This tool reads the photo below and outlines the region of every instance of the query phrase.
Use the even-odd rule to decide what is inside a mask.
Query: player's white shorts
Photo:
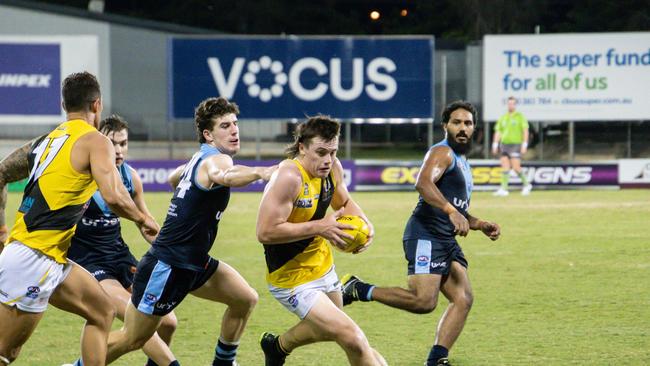
[[[300,319],[304,319],[314,305],[318,297],[319,292],[327,293],[341,290],[341,285],[333,266],[323,277],[316,280],[289,289],[276,287],[272,285],[268,286],[271,293],[286,309],[297,315]]]
[[[56,287],[64,281],[72,268],[72,263],[60,264],[50,257],[17,241],[13,241],[5,246],[0,255],[0,302],[10,306],[15,306],[20,310],[27,312],[40,313],[46,310],[49,299]]]

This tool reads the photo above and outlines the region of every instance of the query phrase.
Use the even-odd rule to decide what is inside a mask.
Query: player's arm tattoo
[[[29,174],[29,152],[32,145],[33,141],[30,142],[15,150],[6,157],[0,162],[0,226],[6,225],[5,220],[5,211],[7,199],[7,184],[13,182],[26,178]]]

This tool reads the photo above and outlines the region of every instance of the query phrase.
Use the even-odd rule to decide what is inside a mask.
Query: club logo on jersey
[[[40,293],[40,288],[37,286],[31,286],[29,287],[28,287],[25,297],[35,299],[37,298],[39,293]]]
[[[309,186],[306,182],[304,185],[304,188],[303,195],[305,195],[305,196],[309,195]]]
[[[417,266],[421,267],[425,267],[429,265],[430,259],[429,257],[425,255],[422,255],[417,257],[417,263],[416,261]]]
[[[294,206],[298,208],[310,208],[313,206],[313,202],[311,198],[302,198],[295,201]]]
[[[332,187],[331,181],[329,179],[325,179],[324,185],[324,189],[325,193],[329,193]]]

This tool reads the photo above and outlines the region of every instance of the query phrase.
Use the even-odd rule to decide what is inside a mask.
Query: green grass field
[[[515,194],[505,198],[495,198],[487,193],[475,193],[471,211],[476,216],[498,222],[502,227],[502,238],[494,243],[476,231],[460,241],[470,264],[469,272],[475,295],[475,302],[464,331],[449,356],[454,365],[646,365],[650,362],[650,195],[647,190],[622,191],[537,191],[527,198]],[[224,216],[212,255],[234,266],[260,294],[260,301],[250,320],[240,347],[238,359],[241,365],[263,365],[263,355],[257,343],[261,331],[281,332],[295,323],[297,318],[285,310],[267,292],[264,280],[265,266],[262,247],[256,242],[254,231],[259,194],[235,193]],[[337,274],[353,272],[372,282],[385,285],[405,285],[406,270],[401,241],[403,227],[417,199],[416,192],[404,193],[357,193],[353,195],[373,221],[377,232],[373,247],[359,255],[336,253]],[[345,309],[365,332],[370,342],[386,359],[390,365],[421,365],[433,341],[436,324],[447,303],[443,296],[434,314],[414,315],[375,303],[357,303]],[[224,307],[189,296],[176,310],[180,324],[171,348],[183,365],[210,365]],[[15,365],[59,365],[78,358],[82,319],[50,307]],[[335,343],[321,343],[297,349],[288,359],[287,365],[347,365],[344,354]],[[125,237],[135,255],[141,256],[147,247],[131,223],[125,222]],[[147,194],[148,205],[161,223],[168,203],[169,194]],[[143,365],[146,357],[139,351],[123,357],[115,365]],[[20,196],[11,193],[8,208],[10,224]],[[116,319],[114,327],[122,324]]]

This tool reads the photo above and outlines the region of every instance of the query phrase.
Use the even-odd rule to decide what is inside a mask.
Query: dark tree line
[[[463,42],[481,39],[484,34],[519,33],[533,33],[536,25],[540,27],[542,33],[572,32],[634,31],[650,31],[650,0],[434,0],[309,0],[172,0],[168,1],[152,0],[105,0],[105,12],[215,30],[221,32],[247,34],[432,34],[439,38]],[[37,0],[46,2],[85,8],[88,0]],[[382,16],[374,21],[369,18],[369,12],[376,9]],[[403,10],[407,12],[406,17],[400,14]]]

